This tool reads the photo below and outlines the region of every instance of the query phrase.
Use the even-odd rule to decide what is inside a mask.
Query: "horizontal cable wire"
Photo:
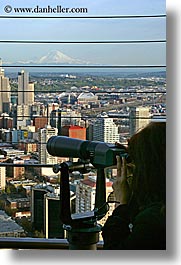
[[[3,68],[37,68],[87,68],[85,69],[90,68],[100,68],[104,69],[109,68],[166,68],[166,65],[2,65]]]
[[[95,92],[95,94],[99,93],[100,94],[125,94],[123,93],[128,94],[135,93],[144,94],[146,93],[147,94],[151,93],[150,94],[154,93],[157,94],[164,94],[167,92],[165,91],[135,91],[137,90],[133,91],[115,91],[117,92],[107,91],[105,90],[104,92],[100,91],[101,92]],[[6,92],[17,93],[22,92],[26,93],[30,92],[39,93],[59,93],[57,92],[62,93],[62,92],[71,93],[75,93],[73,92],[67,92],[67,90],[59,90],[61,91],[55,90],[48,91],[34,90],[36,91],[29,90],[31,91],[27,90],[26,91],[20,90],[13,91],[5,90],[0,91],[2,92]],[[79,93],[81,93],[80,91]]]
[[[109,40],[99,41],[101,40],[95,41],[97,40],[93,41],[46,41],[41,40],[37,41],[29,40],[0,40],[0,43],[17,44],[134,44],[141,43],[139,44],[150,43],[166,43],[166,40],[160,39],[162,40],[124,40],[126,41],[120,40]]]
[[[157,15],[116,15],[98,16],[27,16],[20,16],[22,15],[16,16],[0,16],[0,19],[132,19],[149,18],[166,18],[166,14],[159,14]]]
[[[60,118],[80,118],[78,119],[82,118],[84,119],[95,118],[99,119],[99,117],[96,117],[92,115],[88,116],[90,117],[84,116],[86,117],[82,116],[83,117],[75,116],[63,116]],[[120,118],[124,117],[128,119],[151,119],[148,117],[130,117],[132,118],[128,117],[130,116],[124,115],[120,117],[118,114],[117,116],[115,115],[114,117],[122,119]],[[51,118],[53,117],[41,116],[36,116],[31,118],[37,118],[35,117],[40,118],[54,119],[58,119],[58,117],[55,117]],[[30,118],[30,116],[28,115],[19,115],[15,117],[19,118],[22,117],[26,118]],[[104,119],[108,119],[110,117],[104,117]],[[93,109],[92,112],[94,111]]]
[[[24,145],[28,144],[32,144],[43,145],[47,145],[46,141],[45,143],[37,142],[32,142],[34,143],[28,142],[23,142],[23,140],[20,140],[20,142],[13,142],[13,143],[9,141],[5,142],[7,144],[15,145],[22,144],[26,144]],[[0,150],[5,151],[2,149],[6,149],[7,148],[8,150],[8,147],[6,147],[0,146]],[[33,156],[37,151],[34,151],[36,152],[32,152]],[[14,156],[19,156],[19,154],[14,154]],[[25,151],[23,150],[15,149],[19,151]],[[4,162],[0,162],[0,167],[1,165],[1,164]],[[26,155],[32,155],[30,154],[23,154]],[[61,137],[65,135],[60,135]],[[83,140],[86,141],[88,140]],[[9,156],[8,158],[10,158]],[[9,163],[8,164],[9,166]]]
[[[37,142],[38,141],[32,142],[24,142],[24,140],[26,141],[27,140],[33,140],[31,139],[25,138],[27,139],[21,139],[20,141],[13,141],[13,144],[12,141],[7,141],[4,143],[13,145],[22,144],[32,144],[43,145],[47,145],[47,142],[39,142],[41,141]],[[4,147],[0,145],[0,150],[2,150],[7,148],[9,147]],[[59,135],[62,137],[64,137],[64,135]],[[145,120],[147,119],[149,118],[145,118]],[[23,151],[25,150],[21,150],[19,151]],[[161,119],[164,120],[164,118]],[[86,139],[85,141],[87,141]],[[18,148],[17,150],[19,150]]]

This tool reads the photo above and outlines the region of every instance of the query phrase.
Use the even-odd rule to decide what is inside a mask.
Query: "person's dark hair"
[[[155,201],[159,201],[165,204],[166,196],[166,122],[152,122],[130,138],[128,146],[128,151],[135,165],[133,180],[133,192],[136,197],[137,201],[140,206],[144,206],[145,204],[150,203]]]

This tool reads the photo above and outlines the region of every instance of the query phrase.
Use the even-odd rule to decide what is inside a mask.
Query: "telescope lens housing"
[[[72,138],[64,136],[53,136],[51,137],[50,137],[47,143],[47,150],[50,155],[60,157],[79,158],[85,160],[90,160],[90,161],[94,166],[105,167],[116,165],[116,155],[120,155],[121,157],[121,150],[126,154],[126,150],[121,149],[116,146],[112,144],[110,144],[103,142],[94,141],[82,140],[74,138]]]
[[[87,152],[86,152],[89,141],[85,141],[78,139],[68,137],[64,136],[54,136],[50,137],[47,143],[47,150],[50,155],[60,157],[70,157],[86,159],[88,158]]]

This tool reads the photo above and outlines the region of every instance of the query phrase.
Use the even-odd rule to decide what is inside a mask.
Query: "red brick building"
[[[9,117],[9,115],[7,114],[2,114],[0,117],[0,128],[8,129],[12,129],[13,127],[13,118]]]
[[[18,144],[18,149],[21,150],[22,150],[28,153],[35,152],[39,151],[38,150],[38,146],[37,143],[36,143],[31,140],[21,140]]]
[[[48,123],[48,121],[47,117],[46,117],[40,116],[42,117],[35,117],[33,121],[33,125],[35,126],[35,130],[37,133],[40,128],[45,128]]]
[[[69,136],[67,137],[75,138],[83,140],[86,140],[86,128],[75,125],[76,126],[69,125],[71,126],[63,126],[61,130],[61,134],[64,136]]]
[[[10,166],[6,167],[7,176],[15,179],[19,179],[23,177],[24,177],[25,169],[25,167],[21,167],[19,166],[17,167]],[[9,161],[9,163],[18,164],[22,164],[22,165],[24,164],[24,160],[20,159],[9,159],[8,163]]]

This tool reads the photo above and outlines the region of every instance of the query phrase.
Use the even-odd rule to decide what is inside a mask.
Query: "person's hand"
[[[116,156],[117,164],[117,175],[116,179],[113,184],[114,195],[116,200],[116,201],[120,203],[115,205],[117,206],[120,204],[127,204],[130,198],[131,194],[131,190],[129,185],[127,181],[127,167],[126,160],[124,157],[120,158],[120,156]]]

